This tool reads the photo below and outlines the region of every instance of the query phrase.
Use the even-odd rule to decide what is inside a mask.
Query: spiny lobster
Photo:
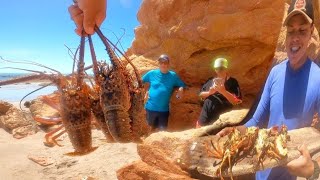
[[[51,81],[56,85],[60,95],[60,113],[62,120],[63,125],[49,134],[51,135],[64,127],[75,150],[75,152],[69,155],[80,155],[88,153],[96,149],[92,147],[91,128],[91,121],[92,117],[91,112],[91,104],[89,98],[93,92],[91,88],[84,81],[84,57],[83,59],[85,37],[81,37],[80,56],[77,68],[77,72],[69,76],[64,76],[59,72],[50,68],[48,68],[58,73],[56,74],[47,74],[38,72],[38,74],[32,75],[18,79],[9,80],[0,82],[0,86],[17,82],[21,82],[34,79],[47,79]]]
[[[91,53],[96,84],[95,90],[100,94],[100,103],[105,119],[109,131],[114,140],[119,142],[140,141],[140,137],[148,134],[150,130],[145,120],[144,101],[144,90],[141,78],[136,68],[127,57],[123,54],[123,56],[133,68],[136,79],[136,83],[124,65],[118,57],[112,48],[111,44],[117,51],[121,52],[111,41],[104,36],[98,27],[95,27],[95,30],[105,46],[111,62],[111,66],[109,66],[105,63],[96,61],[94,49],[91,36],[88,36]]]

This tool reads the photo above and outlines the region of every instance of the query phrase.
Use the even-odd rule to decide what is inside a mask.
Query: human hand
[[[182,90],[178,90],[176,96],[177,99],[181,99],[183,96],[183,91]]]
[[[217,90],[216,89],[216,85],[212,85],[214,86],[210,87],[209,92],[210,95],[214,94]]]
[[[222,94],[226,91],[224,84],[219,84],[221,85],[216,85],[215,88],[216,91]]]
[[[231,133],[231,132],[233,128],[231,127],[227,127],[223,129],[216,134],[217,135],[221,137],[223,137]]]
[[[149,98],[149,92],[147,90],[144,97],[144,102],[146,103]]]
[[[72,5],[68,8],[70,15],[72,19],[75,23],[77,27],[75,30],[76,33],[81,36],[82,35],[83,27],[86,34],[93,34],[95,25],[100,26],[104,20],[106,16],[106,0],[76,0],[76,3]]]
[[[299,146],[298,149],[301,155],[298,158],[291,161],[287,164],[287,168],[290,173],[295,176],[304,177],[311,177],[313,173],[314,167],[310,154],[305,144]]]

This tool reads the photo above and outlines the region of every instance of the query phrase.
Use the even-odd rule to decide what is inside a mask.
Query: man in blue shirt
[[[166,130],[168,124],[169,110],[169,101],[175,87],[180,87],[176,96],[177,98],[181,98],[185,84],[174,71],[169,70],[169,57],[166,55],[161,55],[158,60],[159,65],[159,69],[152,70],[146,73],[142,78],[144,83],[149,83],[149,89],[146,95],[147,103],[146,101],[145,107],[147,114],[147,119],[148,125],[152,127],[153,129]]]
[[[271,71],[267,80],[258,106],[252,118],[243,126],[238,126],[237,129],[244,133],[246,128],[251,126],[268,127],[286,125],[289,130],[310,126],[312,122],[313,116],[317,111],[320,115],[320,70],[318,66],[307,57],[307,49],[314,29],[313,18],[313,10],[311,0],[294,0],[290,6],[288,15],[283,23],[287,27],[286,42],[286,48],[288,59],[277,65]],[[257,172],[255,178],[260,180],[269,179],[296,179],[296,175],[309,178],[316,179],[319,174],[318,168],[320,160],[312,161],[309,153],[305,146],[300,146],[298,150],[302,153],[300,157],[288,163],[286,167],[278,167]],[[223,136],[230,132],[230,128],[226,128],[217,134]]]

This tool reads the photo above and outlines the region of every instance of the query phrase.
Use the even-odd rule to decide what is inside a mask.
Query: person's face
[[[222,67],[218,67],[220,68],[215,68],[215,72],[216,72],[218,76],[222,76],[226,75],[226,68]]]
[[[159,68],[162,73],[167,73],[169,70],[169,61],[159,61]]]
[[[313,25],[310,24],[301,13],[296,15],[290,18],[287,25],[286,44],[286,49],[290,64],[295,65],[300,63],[304,63],[300,61],[303,61],[307,56],[307,54],[306,54],[310,39],[313,32]]]

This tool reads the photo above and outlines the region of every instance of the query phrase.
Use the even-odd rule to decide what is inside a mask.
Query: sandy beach
[[[63,180],[67,179],[74,180],[97,179],[112,180],[117,179],[116,175],[116,171],[123,166],[139,159],[137,152],[135,143],[129,143],[125,144],[117,143],[107,143],[103,134],[101,131],[94,129],[92,131],[93,146],[98,148],[92,153],[82,156],[67,156],[66,153],[73,152],[73,148],[66,133],[62,137],[60,142],[63,146],[48,147],[43,144],[45,132],[41,130],[35,134],[21,139],[16,139],[10,134],[0,127],[0,150],[1,154],[0,163],[0,180],[41,180],[45,179],[56,180]],[[19,102],[22,97],[33,90],[41,86],[38,84],[44,82],[33,82],[31,83],[21,83],[1,87],[0,92],[0,99],[9,102],[19,109]],[[31,100],[40,95],[49,94],[55,90],[53,86],[47,90],[36,92],[25,100]],[[43,160],[51,165],[43,166],[29,159],[32,158]],[[29,110],[23,106],[23,100],[22,105],[23,110]]]
[[[0,168],[1,180],[41,180],[45,179],[56,180],[63,180],[68,179],[73,180],[96,179],[101,179],[110,180],[117,179],[116,175],[116,171],[123,166],[139,159],[136,150],[136,144],[132,143],[123,144],[117,143],[106,143],[104,140],[104,136],[101,131],[93,130],[93,146],[98,146],[98,149],[87,155],[74,157],[65,155],[63,154],[74,151],[66,134],[61,142],[64,147],[46,147],[43,143],[44,132],[39,132],[35,134],[19,140],[12,137],[13,136],[2,129],[0,129],[0,153],[1,151]],[[43,159],[52,164],[47,166],[42,166],[27,158],[31,157]]]

